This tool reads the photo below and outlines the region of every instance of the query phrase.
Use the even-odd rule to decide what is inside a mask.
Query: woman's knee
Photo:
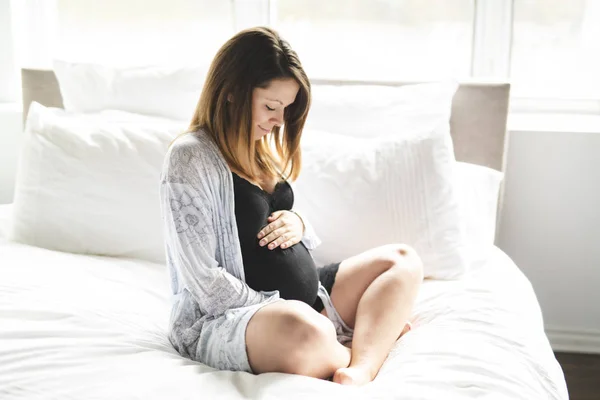
[[[330,348],[336,341],[336,333],[332,323],[324,316],[316,312],[308,305],[298,301],[288,301],[279,303],[269,311],[269,315],[263,315],[261,326],[253,326],[252,341],[261,331],[260,343],[258,347],[253,343],[249,343],[249,356],[253,370],[258,373],[267,372],[283,372],[317,377],[322,375],[323,368],[328,364],[327,358],[331,353]]]
[[[314,371],[316,367],[327,362],[326,357],[331,353],[330,348],[336,341],[336,332],[332,323],[324,316],[316,312],[309,306],[301,302],[292,301],[290,312],[284,315],[282,322],[286,327],[284,335],[286,340],[289,344],[289,351],[286,358],[286,372],[304,375],[311,375],[311,371]]]
[[[420,283],[423,279],[423,264],[421,259],[414,248],[406,244],[393,244],[386,246],[385,250],[386,254],[384,257],[389,264],[392,271],[396,278],[403,283]]]

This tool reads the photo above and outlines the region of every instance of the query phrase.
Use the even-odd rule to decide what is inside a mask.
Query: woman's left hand
[[[285,210],[273,212],[268,218],[269,224],[260,231],[257,236],[260,240],[259,245],[263,247],[268,244],[268,248],[272,250],[279,246],[282,248],[288,248],[300,242],[302,238],[304,230],[304,224],[302,220],[296,213]]]

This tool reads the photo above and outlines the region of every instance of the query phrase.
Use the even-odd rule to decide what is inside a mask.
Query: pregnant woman
[[[213,60],[188,131],[173,141],[166,156],[161,177],[161,202],[165,233],[167,258],[173,296],[169,338],[175,349],[184,356],[218,369],[244,371],[253,373],[282,372],[332,380],[341,384],[361,385],[373,380],[396,340],[409,329],[407,321],[423,277],[421,260],[412,248],[404,244],[386,244],[333,264],[317,267],[310,253],[320,242],[307,220],[294,210],[294,195],[291,183],[299,176],[301,165],[300,139],[310,105],[310,84],[297,55],[276,32],[268,28],[254,28],[240,32],[224,44]]]

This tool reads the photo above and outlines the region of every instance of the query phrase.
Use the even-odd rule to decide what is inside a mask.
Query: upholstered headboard
[[[461,83],[453,101],[451,121],[451,131],[457,160],[487,166],[502,171],[504,170],[504,158],[506,143],[506,125],[510,85],[506,83]],[[53,70],[42,70],[22,69],[23,103],[24,119],[27,114],[30,103],[35,101],[46,106],[63,108],[63,104],[57,80]],[[406,82],[370,82],[319,80],[312,80],[312,84],[341,84],[345,85],[366,84],[388,85],[397,86],[407,84]]]

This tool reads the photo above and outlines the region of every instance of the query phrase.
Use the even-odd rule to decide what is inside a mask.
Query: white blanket
[[[361,388],[343,387],[334,383],[305,377],[275,373],[254,376],[247,373],[218,371],[181,357],[173,350],[167,339],[167,326],[170,309],[167,272],[163,266],[143,261],[74,255],[6,242],[0,244],[0,398],[7,400],[18,399],[211,399],[222,398],[291,399],[336,398],[427,399],[480,398],[503,399],[568,399],[564,377],[544,334],[540,309],[530,283],[508,257],[498,249],[462,281],[425,281],[415,308],[413,329],[398,342],[374,382]]]

